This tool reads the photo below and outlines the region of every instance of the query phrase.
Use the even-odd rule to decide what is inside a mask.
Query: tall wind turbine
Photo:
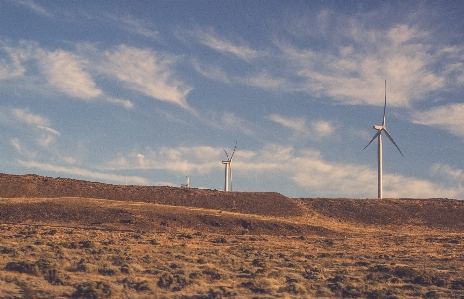
[[[385,100],[383,118],[382,124],[381,126],[377,125],[372,126],[377,132],[371,140],[366,146],[364,149],[368,147],[372,142],[375,138],[378,138],[378,197],[380,200],[383,196],[383,192],[382,171],[382,132],[386,133],[385,134],[396,147],[402,156],[403,156],[402,152],[401,151],[391,136],[388,132],[386,128],[386,115],[385,117],[386,109],[386,79],[385,82]]]
[[[227,159],[228,160],[222,161],[222,164],[225,164],[225,180],[224,191],[229,191],[229,178],[230,180],[230,186],[232,191],[232,168],[231,166],[233,157],[236,149],[237,143],[237,141],[231,156],[229,158],[228,154],[225,149],[223,149],[226,155]]]

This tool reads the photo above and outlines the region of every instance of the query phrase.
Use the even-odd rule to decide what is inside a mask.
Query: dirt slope
[[[354,227],[361,225],[381,227],[392,226],[402,227],[407,225],[441,230],[462,231],[464,227],[464,201],[448,199],[344,199],[315,198],[311,199],[291,199],[277,193],[265,192],[227,192],[189,188],[114,185],[62,178],[53,178],[34,175],[16,175],[0,174],[0,201],[0,222],[66,222],[115,229],[149,229],[164,230],[176,227],[198,229],[223,233],[242,233],[295,235],[308,233],[323,234],[333,233],[333,223],[342,223]],[[105,199],[108,201],[98,201],[94,199]],[[14,197],[18,200],[6,200]]]
[[[390,225],[397,226],[409,225],[424,226],[432,228],[441,229],[464,230],[464,201],[449,199],[345,199],[314,198],[316,199],[301,199],[301,202],[310,210],[328,217],[347,222],[371,225],[386,226]]]
[[[302,216],[301,207],[293,200],[278,193],[266,192],[225,192],[214,190],[187,188],[150,186],[116,185],[62,178],[54,178],[35,175],[16,175],[0,174],[0,197],[9,198],[47,198],[70,197],[96,198],[123,201],[132,201],[203,208],[269,216],[283,217]]]

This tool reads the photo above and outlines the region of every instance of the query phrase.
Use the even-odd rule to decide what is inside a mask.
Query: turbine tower
[[[386,109],[386,79],[385,82],[385,100],[383,118],[382,124],[381,126],[377,125],[372,126],[377,132],[371,140],[366,146],[364,149],[368,147],[372,142],[375,138],[378,138],[378,197],[379,199],[383,198],[383,193],[382,170],[382,132],[386,133],[385,134],[396,147],[402,156],[403,156],[402,152],[401,151],[391,136],[388,132],[386,128],[386,115],[385,117]]]
[[[237,141],[234,148],[234,149],[230,158],[229,158],[228,154],[225,149],[223,149],[226,155],[227,159],[228,160],[222,161],[222,164],[225,164],[225,180],[224,191],[228,192],[229,190],[229,178],[230,180],[230,188],[232,192],[232,168],[231,166],[233,157],[236,149],[237,143]]]

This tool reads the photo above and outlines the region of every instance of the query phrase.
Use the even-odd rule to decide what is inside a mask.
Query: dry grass
[[[158,232],[140,231],[128,232],[44,226],[3,224],[0,228],[0,298],[236,298],[310,298],[314,297],[407,298],[459,298],[464,295],[463,255],[464,239],[462,235],[453,233],[433,234],[402,232],[389,233],[384,231],[361,233],[351,233],[344,237],[330,238],[311,235],[289,236],[218,235],[185,229],[177,232]]]
[[[188,190],[164,187],[116,186],[65,179],[54,179],[35,176],[16,176],[0,175],[3,190],[13,198],[0,198],[0,298],[135,298],[167,298],[192,299],[239,298],[464,298],[464,218],[464,202],[443,199],[419,200],[290,199],[277,194],[242,193],[234,192],[229,194],[212,190]],[[83,192],[87,198],[73,197],[59,197],[60,191],[74,197]],[[51,198],[32,198],[31,194],[52,194]],[[108,193],[113,200],[90,198]]]

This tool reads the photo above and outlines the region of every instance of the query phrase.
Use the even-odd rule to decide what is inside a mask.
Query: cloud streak
[[[90,171],[85,169],[74,167],[66,167],[43,163],[32,161],[27,161],[19,160],[17,161],[22,167],[39,169],[39,170],[65,174],[70,175],[89,178],[122,183],[128,181],[133,184],[146,185],[148,184],[148,180],[142,177],[132,176],[124,176],[113,174],[98,172]]]
[[[445,130],[457,136],[464,137],[464,104],[451,104],[433,108],[429,110],[420,112],[418,111],[413,113],[413,122],[417,124],[426,125],[440,128]]]
[[[149,49],[141,49],[124,45],[120,45],[113,50],[105,52],[106,61],[102,66],[100,70],[124,83],[129,88],[140,92],[155,99],[175,104],[193,113],[196,111],[187,104],[186,97],[192,88],[175,78],[173,67],[176,61],[175,57],[167,55],[163,55]]]
[[[375,197],[377,186],[376,182],[377,170],[361,165],[326,161],[320,152],[313,150],[302,150],[296,151],[293,147],[273,144],[268,145],[256,151],[244,150],[237,150],[234,159],[234,169],[237,177],[241,176],[245,179],[259,175],[263,180],[272,181],[273,174],[278,174],[279,178],[285,177],[305,190],[310,194],[317,194],[317,196],[335,196],[342,193],[347,197]],[[222,148],[205,146],[192,147],[163,148],[142,153],[136,151],[125,156],[121,156],[105,165],[106,169],[118,170],[125,169],[149,169],[169,171],[181,174],[187,173],[200,175],[207,175],[214,172],[222,175]],[[385,197],[397,197],[420,198],[443,197],[455,198],[461,194],[459,188],[454,187],[446,188],[424,179],[420,179],[394,174],[384,173],[384,191]]]

